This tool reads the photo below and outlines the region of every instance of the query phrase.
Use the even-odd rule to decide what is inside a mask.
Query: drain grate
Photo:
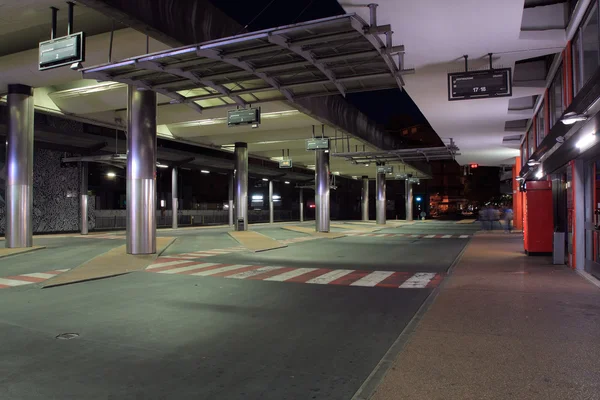
[[[55,337],[56,339],[67,340],[76,338],[80,336],[78,333],[64,333],[60,334]]]

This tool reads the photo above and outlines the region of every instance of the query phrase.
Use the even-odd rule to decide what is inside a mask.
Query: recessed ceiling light
[[[209,174],[211,172],[207,170],[201,170],[200,172],[205,174]]]

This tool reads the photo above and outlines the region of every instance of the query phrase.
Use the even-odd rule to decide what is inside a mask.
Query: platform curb
[[[40,250],[46,249],[46,246],[37,246],[35,247],[27,248],[27,250],[21,251],[17,253],[2,255],[0,255],[0,259],[26,254]]]
[[[399,335],[382,358],[351,399],[352,400],[368,400],[375,394],[377,389],[400,354],[412,336],[420,322],[447,282],[446,277],[430,294],[421,305],[413,317]],[[447,278],[451,275],[455,267],[461,260],[472,240],[472,236],[447,270]]]

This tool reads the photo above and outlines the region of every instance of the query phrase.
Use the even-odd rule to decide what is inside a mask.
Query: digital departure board
[[[260,124],[260,108],[246,108],[248,109],[243,109],[229,110],[227,120],[228,126],[233,126],[251,124]]]
[[[512,77],[510,68],[497,69],[480,71],[473,71],[457,73],[448,73],[448,101],[475,99],[483,98],[512,96]]]
[[[83,32],[78,33],[39,43],[39,70],[46,70],[85,61],[85,36]]]
[[[292,168],[292,160],[290,159],[279,160],[279,168]]]
[[[310,139],[306,139],[306,150],[328,150],[329,148],[329,139],[327,138],[314,138]]]

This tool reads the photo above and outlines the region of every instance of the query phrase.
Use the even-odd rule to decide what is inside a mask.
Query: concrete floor
[[[369,375],[434,289],[402,289],[300,284],[137,272],[118,277],[40,290],[36,284],[0,290],[0,398],[13,399],[278,399],[350,399]],[[210,262],[218,263],[397,271],[404,272],[445,272],[468,242],[464,239],[426,239],[359,237],[347,237],[339,239],[317,239],[262,253],[241,252],[210,257]],[[0,260],[0,277],[60,268],[71,268],[96,255],[122,244],[124,240],[56,238],[35,239],[52,248]],[[165,254],[238,246],[223,229],[176,230],[179,239]],[[306,236],[272,226],[254,227],[265,235],[281,240]],[[454,224],[439,224],[438,232],[460,234],[475,232]],[[433,223],[410,226],[411,232],[428,233],[436,231]],[[54,336],[67,332],[80,333],[79,338],[58,341]],[[160,235],[173,236],[173,231],[165,232]]]
[[[528,257],[523,254],[521,235],[483,234],[475,237],[451,275],[442,286],[438,296],[409,338],[404,350],[398,355],[372,400],[421,399],[533,399],[562,399],[577,400],[600,399],[600,289],[567,267],[551,265],[550,257]]]

